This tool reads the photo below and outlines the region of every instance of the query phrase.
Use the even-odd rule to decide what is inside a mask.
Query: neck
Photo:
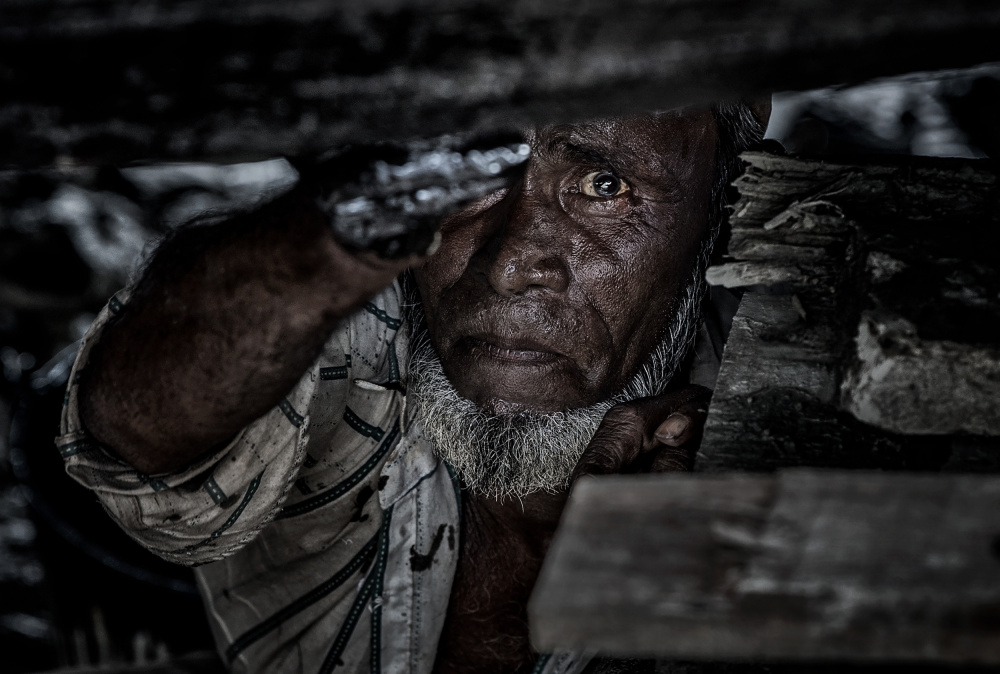
[[[519,498],[515,497],[500,498],[467,492],[462,496],[473,501],[477,509],[496,517],[514,527],[543,528],[555,528],[559,521],[569,493],[562,491],[551,493],[543,491],[537,491]]]
[[[521,498],[500,499],[463,490],[461,551],[435,668],[439,674],[525,674],[531,671],[537,656],[529,644],[526,606],[566,500],[566,493],[536,492]]]

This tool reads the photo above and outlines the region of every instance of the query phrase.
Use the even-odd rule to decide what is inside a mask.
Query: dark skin
[[[335,241],[326,220],[310,196],[294,191],[259,209],[217,226],[188,229],[162,246],[119,321],[108,329],[96,347],[81,383],[81,413],[85,426],[101,442],[139,470],[148,474],[167,473],[186,465],[235,435],[240,429],[275,406],[312,363],[333,327],[388,284],[416,259],[385,261],[371,254],[351,254]]]
[[[480,672],[517,673],[532,671],[537,657],[528,640],[527,604],[568,496],[567,492],[532,494],[518,501],[499,501],[463,491],[461,539],[461,553],[434,671],[444,674]],[[661,472],[690,470],[693,459],[691,448],[705,419],[708,391],[697,387],[687,387],[669,394],[616,407],[609,412],[574,472],[572,482],[598,475],[628,472]]]
[[[717,137],[713,117],[706,111],[548,128],[535,133],[528,168],[512,186],[463,209],[441,223],[442,246],[415,270],[431,336],[449,378],[461,394],[490,411],[557,410],[594,404],[619,390],[646,359],[676,311],[678,297],[691,272],[698,247],[706,234]],[[272,408],[309,366],[335,325],[419,259],[388,262],[369,254],[351,254],[337,243],[312,199],[295,192],[226,224],[186,232],[161,250],[119,322],[108,328],[81,380],[81,415],[91,434],[139,470],[151,474],[173,471],[202,455]],[[529,672],[534,659],[527,636],[526,602],[568,495],[536,493],[519,500],[498,501],[468,494],[463,502],[462,550],[436,667],[441,672]],[[615,472],[682,470],[690,466],[690,445],[703,423],[707,391],[684,386],[665,395],[612,408],[574,471],[574,479]]]
[[[441,230],[446,244],[415,272],[426,312],[429,332],[450,380],[462,395],[486,409],[554,411],[594,404],[620,389],[653,349],[675,312],[678,293],[689,277],[697,250],[706,236],[716,137],[713,117],[707,112],[696,115],[635,118],[544,129],[533,137],[533,153],[525,174],[509,191],[446,219]],[[618,189],[612,197],[596,194],[593,180],[611,175],[618,181],[600,186]]]
[[[552,411],[594,404],[619,390],[647,357],[675,313],[677,297],[688,279],[699,247],[707,231],[716,137],[712,117],[707,114],[619,120],[546,129],[534,136],[532,157],[524,176],[507,191],[464,210],[441,223],[445,246],[415,271],[431,336],[450,381],[463,396],[493,411],[539,410]],[[467,493],[463,503],[462,552],[436,666],[439,672],[530,672],[535,656],[528,643],[526,605],[566,499],[566,494],[535,493],[518,500],[501,501]],[[683,448],[703,422],[707,392],[691,386],[657,398],[619,406],[608,413],[573,476],[642,471],[688,470],[691,456]]]

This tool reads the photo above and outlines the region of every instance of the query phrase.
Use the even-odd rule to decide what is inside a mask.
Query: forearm
[[[154,257],[118,319],[109,326],[92,353],[80,385],[81,415],[90,433],[142,472],[153,473],[174,470],[228,439],[281,400],[310,365],[335,324],[391,282],[408,261],[385,261],[371,254],[352,254],[333,238],[327,218],[304,191],[294,191],[259,209],[222,223],[184,229],[164,244]]]
[[[505,146],[496,137],[475,145],[450,136],[406,150],[389,146],[357,146],[314,165],[298,188],[263,207],[220,223],[184,229],[160,248],[118,319],[110,324],[92,352],[79,387],[82,421],[93,436],[143,473],[175,470],[227,439],[279,402],[313,361],[335,324],[387,285],[431,244],[439,217],[506,186],[506,176],[528,157],[528,148],[515,137]]]

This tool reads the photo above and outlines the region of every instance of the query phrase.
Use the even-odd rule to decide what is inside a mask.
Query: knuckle
[[[586,450],[582,458],[588,463],[608,465],[616,462],[621,452],[617,443],[604,441],[592,444]]]
[[[690,470],[693,463],[693,456],[688,452],[677,449],[663,452],[655,459],[654,468],[655,472],[663,472],[686,471]]]
[[[645,421],[643,416],[637,408],[631,405],[625,404],[620,404],[611,408],[605,415],[602,425],[635,428],[643,426]]]
[[[630,457],[636,453],[636,447],[631,433],[610,433],[606,432],[595,438],[589,445],[578,463],[577,472],[597,474],[609,474],[617,472],[629,461]]]
[[[579,464],[577,472],[584,474],[605,474],[614,472],[618,467],[618,462],[608,455],[590,456]]]

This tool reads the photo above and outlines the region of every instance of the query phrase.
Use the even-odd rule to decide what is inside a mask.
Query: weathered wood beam
[[[988,162],[911,158],[859,162],[811,160],[754,153],[746,155],[748,172],[736,182],[741,194],[731,221],[730,259],[707,272],[710,283],[749,289],[734,320],[697,464],[699,470],[763,470],[800,465],[851,468],[938,468],[948,460],[949,444],[940,436],[958,434],[1000,436],[1000,190],[994,166]]]
[[[809,88],[919,70],[968,66],[1000,58],[1000,6],[986,0],[958,0],[945,6],[931,0],[770,0],[766,1],[700,0],[593,2],[570,0],[457,1],[395,0],[333,2],[322,0],[154,0],[137,4],[130,0],[54,1],[11,0],[0,7],[0,165],[27,167],[75,162],[115,163],[157,159],[241,160],[312,153],[349,141],[420,136],[667,107],[782,89]]]
[[[995,514],[1000,506],[1000,478],[796,470],[769,475],[611,477],[582,483],[574,490],[529,606],[533,643],[539,650],[581,649],[625,656],[657,656],[679,659],[742,661],[832,661],[974,663],[1000,663],[1000,541]]]

